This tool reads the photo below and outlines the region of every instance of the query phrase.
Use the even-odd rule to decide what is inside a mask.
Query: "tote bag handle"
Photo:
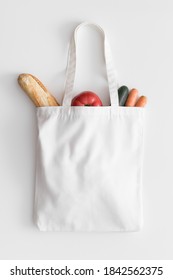
[[[93,23],[88,22],[84,22],[79,25],[76,28],[74,32],[70,43],[68,60],[66,76],[65,91],[62,105],[65,106],[71,106],[71,102],[73,97],[73,91],[74,83],[76,68],[76,55],[77,33],[79,29],[85,26],[89,26],[93,27],[97,29],[101,32],[103,38],[104,50],[104,55],[106,67],[107,78],[108,82],[111,105],[112,106],[119,106],[118,93],[118,83],[117,83],[114,71],[112,64],[112,59],[109,44],[106,37],[105,33],[102,28],[98,25]]]

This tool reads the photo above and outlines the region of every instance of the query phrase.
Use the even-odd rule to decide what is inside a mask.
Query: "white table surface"
[[[6,0],[1,2],[0,15],[0,143],[0,259],[173,259],[173,118],[173,1],[108,0],[68,1],[46,0],[14,1]],[[35,108],[32,103],[19,87],[17,83],[17,77],[20,72],[31,73],[39,78],[57,98],[61,102],[65,77],[68,43],[73,30],[77,24],[86,20],[92,21],[101,25],[106,30],[112,48],[114,64],[117,70],[120,85],[125,84],[130,88],[135,87],[139,89],[141,95],[148,95],[148,104],[146,112],[145,147],[143,177],[144,227],[142,231],[137,233],[40,233],[33,223],[33,213],[36,141],[37,136]],[[100,34],[86,28],[79,36],[79,59],[75,91],[90,89],[95,90],[106,104],[109,100],[106,85]]]

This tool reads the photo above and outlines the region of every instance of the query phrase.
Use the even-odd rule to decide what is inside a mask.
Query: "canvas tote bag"
[[[56,107],[37,107],[38,138],[35,203],[35,221],[41,231],[136,231],[140,229],[142,224],[142,210],[141,191],[142,183],[141,179],[143,143],[144,109],[135,107],[120,107],[118,99],[117,84],[112,66],[109,46],[104,31],[97,25],[85,22],[78,26],[74,33],[70,44],[69,59],[67,69],[67,76],[64,97],[62,106]],[[102,34],[104,47],[104,52],[111,106],[93,107],[79,107],[71,106],[71,101],[73,97],[73,90],[76,66],[76,40],[78,29],[88,25],[97,29]]]

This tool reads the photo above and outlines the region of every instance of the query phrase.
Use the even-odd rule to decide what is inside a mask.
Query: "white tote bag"
[[[118,99],[117,85],[114,74],[108,43],[103,30],[97,25],[89,23],[83,23],[76,28],[70,44],[69,61],[67,69],[67,77],[64,97],[62,106],[56,107],[41,107],[37,108],[38,131],[38,144],[36,178],[35,209],[35,220],[40,230],[45,231],[138,231],[142,226],[141,175],[142,169],[143,139],[144,109],[135,107],[120,107]],[[78,29],[86,25],[89,25],[98,29],[103,36],[105,61],[111,102],[111,106],[93,107],[79,107],[71,106],[71,101],[73,97],[73,89],[76,66],[76,38]]]

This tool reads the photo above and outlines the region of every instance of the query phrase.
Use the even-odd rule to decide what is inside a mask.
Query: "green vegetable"
[[[124,86],[122,86],[118,89],[119,103],[120,106],[124,106],[128,96],[129,92],[129,91],[128,87],[127,87],[123,85]]]

